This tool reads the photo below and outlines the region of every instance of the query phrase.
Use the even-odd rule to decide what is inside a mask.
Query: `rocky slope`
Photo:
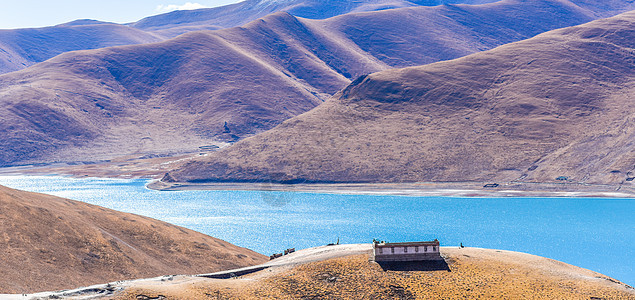
[[[350,14],[325,20],[298,19],[286,13],[277,13],[239,28],[191,33],[162,43],[119,47],[67,53],[25,70],[0,76],[0,166],[60,161],[92,161],[108,159],[118,155],[168,154],[190,151],[222,141],[232,141],[270,129],[287,119],[312,109],[360,75],[392,68],[423,64],[455,58],[510,42],[520,40],[551,29],[586,22],[592,18],[579,8],[549,0],[536,1],[509,1],[481,6],[450,6],[405,8],[378,12]]]
[[[143,278],[178,273],[193,274],[253,265],[264,262],[266,258],[260,254],[190,230],[145,217],[119,212],[96,206],[52,196],[15,190],[0,186],[0,257],[2,262],[0,269],[3,275],[0,279],[0,293],[23,293],[71,288],[126,279]]]
[[[454,60],[417,67],[391,70],[360,77],[330,101],[307,113],[287,121],[270,131],[243,141],[225,150],[190,163],[166,176],[163,181],[199,182],[232,181],[326,182],[500,181],[559,182],[577,182],[601,184],[632,184],[635,170],[635,62],[633,54],[635,50],[635,11],[614,17],[542,34],[534,38]]]

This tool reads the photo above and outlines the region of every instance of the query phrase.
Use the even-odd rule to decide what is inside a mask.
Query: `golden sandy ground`
[[[523,253],[475,248],[442,248],[442,254],[451,270],[433,271],[384,271],[376,262],[368,262],[368,255],[356,255],[288,267],[270,269],[236,279],[221,279],[189,278],[172,282],[148,283],[132,286],[109,299],[161,299],[161,295],[167,299],[591,299],[635,299],[635,289],[601,274],[553,260]]]

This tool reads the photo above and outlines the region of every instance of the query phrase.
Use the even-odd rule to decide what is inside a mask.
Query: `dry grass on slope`
[[[506,1],[495,5],[459,7],[420,7],[347,15],[325,20],[300,19],[285,13],[270,15],[241,27],[215,31],[192,32],[161,43],[118,47],[67,53],[24,70],[0,76],[0,166],[50,162],[100,161],[126,155],[166,154],[171,155],[194,151],[220,141],[233,141],[271,129],[283,121],[312,109],[360,75],[396,67],[416,65],[454,58],[526,38],[548,30],[587,22],[592,19],[578,9],[548,0],[532,1]]]
[[[115,299],[134,299],[139,295],[156,296],[160,294],[172,299],[376,299],[600,299],[635,299],[635,290],[601,274],[545,258],[514,252],[472,248],[457,249],[444,248],[442,252],[451,271],[384,271],[378,264],[368,261],[367,255],[353,256],[306,264],[290,269],[270,272],[266,270],[241,279],[199,281],[175,285],[163,285],[150,288],[131,288]]]
[[[0,293],[24,293],[74,288],[96,284],[128,279],[143,278],[177,273],[192,274],[230,269],[262,263],[267,257],[252,251],[200,233],[153,219],[112,210],[97,206],[47,195],[20,191],[0,186],[0,274]]]
[[[635,63],[633,59],[635,12],[578,26],[549,32],[533,38],[455,60],[416,67],[384,71],[359,78],[334,99],[267,132],[248,139],[170,173],[173,180],[182,182],[249,181],[305,182],[364,182],[501,181],[556,182],[556,177],[565,176],[572,182],[619,185],[635,175],[635,104]]]

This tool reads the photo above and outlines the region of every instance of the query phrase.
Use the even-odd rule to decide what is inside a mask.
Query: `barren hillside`
[[[497,0],[422,0],[416,1],[394,0],[359,0],[355,1],[347,0],[278,0],[274,1],[266,0],[247,0],[234,4],[212,8],[178,11],[148,17],[128,25],[167,37],[174,37],[183,33],[198,30],[213,30],[241,26],[249,22],[276,12],[286,12],[298,17],[314,19],[323,19],[354,12],[374,11],[398,8],[420,6],[433,6],[448,3],[456,3],[477,4],[493,2]]]
[[[67,53],[22,71],[0,75],[0,166],[61,161],[91,161],[106,160],[121,155],[162,155],[192,151],[221,142],[231,142],[272,128],[287,119],[312,109],[360,75],[396,67],[411,66],[455,58],[525,38],[555,28],[582,23],[591,19],[583,10],[565,3],[543,0],[539,1],[508,1],[480,6],[450,6],[405,8],[375,12],[350,14],[325,20],[300,19],[285,13],[278,13],[238,28],[190,33],[162,43],[118,47]]]
[[[172,12],[148,17],[130,24],[118,24],[89,20],[78,20],[50,27],[7,30],[0,30],[0,74],[19,70],[69,51],[95,49],[113,46],[138,44],[156,42],[177,36],[184,33],[202,30],[214,30],[244,25],[249,22],[276,12],[287,12],[295,16],[313,19],[323,19],[348,13],[387,10],[396,8],[450,4],[481,4],[494,2],[497,0],[420,0],[416,1],[394,0],[366,0],[362,1],[340,0],[319,1],[311,0],[284,0],[272,1],[249,0],[239,3],[213,8]],[[592,18],[611,16],[635,8],[635,3],[628,0],[595,1],[583,0],[574,0],[569,2],[561,1],[557,5],[577,6]]]
[[[196,274],[248,266],[265,262],[264,256],[244,248],[183,228],[145,217],[119,212],[96,206],[52,196],[15,190],[0,186],[0,251],[0,273],[0,293],[21,293],[72,288],[127,279],[143,278],[178,273]]]
[[[95,49],[113,46],[149,43],[164,40],[153,34],[124,25],[88,20],[79,20],[72,22],[51,27],[7,30],[0,30],[0,74],[20,70],[58,55],[69,51]]]
[[[407,7],[449,5],[476,5],[497,2],[497,0],[361,0],[354,1],[348,0],[278,0],[274,1],[264,0],[247,0],[239,3],[219,7],[184,11],[177,11],[145,18],[129,25],[140,29],[167,37],[173,37],[183,33],[198,30],[210,29],[214,30],[244,25],[249,22],[275,12],[287,12],[297,17],[313,19],[323,19],[349,13],[375,11]],[[630,0],[607,0],[598,2],[593,0],[555,0],[551,2],[556,6],[564,5],[584,10],[589,15],[595,18],[612,16],[635,8],[635,3]],[[516,1],[503,0],[503,3]],[[539,2],[537,1],[521,1],[525,2]]]
[[[231,181],[328,182],[493,181],[576,182],[632,186],[635,169],[635,58],[635,30],[635,11],[611,18],[546,33],[533,38],[455,60],[416,67],[384,71],[359,78],[335,97],[312,111],[287,121],[270,131],[238,143],[232,147],[188,164],[166,176],[165,181],[198,182]]]

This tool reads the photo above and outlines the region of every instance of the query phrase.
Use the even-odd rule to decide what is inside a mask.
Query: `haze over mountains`
[[[194,231],[149,218],[115,211],[97,206],[47,195],[20,191],[0,186],[0,231],[2,235],[1,263],[0,293],[22,293],[73,288],[127,279],[154,277],[169,274],[197,274],[243,267],[265,262],[265,256]]]
[[[0,165],[62,161],[97,160],[130,154],[166,154],[192,150],[221,141],[232,141],[270,129],[287,119],[314,108],[360,75],[393,68],[425,64],[455,58],[529,37],[548,30],[586,22],[592,19],[586,11],[563,1],[540,0],[536,1],[507,1],[479,6],[415,7],[345,15],[324,20],[299,19],[286,13],[278,13],[241,27],[215,31],[193,32],[165,42],[67,53],[27,69],[0,76],[0,150]]]
[[[575,182],[606,184],[633,184],[624,180],[635,176],[635,11],[614,17],[546,33],[530,39],[454,60],[422,66],[384,71],[359,78],[335,97],[311,111],[287,121],[272,130],[240,142],[229,148],[189,164],[165,177],[165,181],[198,182],[219,181],[339,182],[493,181],[555,182],[557,177]]]

